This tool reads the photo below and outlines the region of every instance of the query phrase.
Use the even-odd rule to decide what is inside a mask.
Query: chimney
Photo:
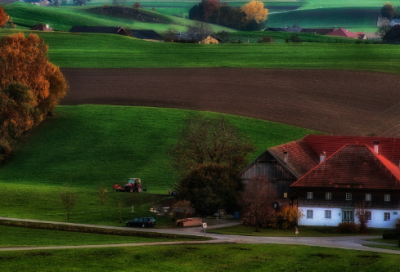
[[[324,151],[320,153],[320,162],[321,164],[324,160],[325,162],[326,156],[326,151],[325,153]]]
[[[377,154],[379,154],[379,141],[373,141],[374,145],[374,152]]]
[[[283,160],[286,165],[288,162],[288,152],[285,151],[284,154]]]

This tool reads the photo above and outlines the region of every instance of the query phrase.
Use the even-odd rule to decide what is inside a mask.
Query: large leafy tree
[[[247,164],[248,158],[248,153],[256,151],[252,143],[234,126],[227,121],[224,117],[214,118],[208,117],[203,114],[190,117],[182,128],[180,134],[177,144],[171,147],[169,153],[172,157],[173,161],[173,167],[181,178],[200,165],[218,164],[227,166],[234,173],[238,173]]]
[[[264,8],[264,4],[262,2],[258,1],[252,1],[240,8],[246,14],[246,18],[248,22],[253,21],[253,19],[256,23],[260,23],[263,22],[267,20],[268,11],[269,10]]]
[[[199,165],[186,175],[176,186],[179,199],[190,201],[195,209],[196,213],[205,214],[211,214],[215,212],[219,209],[225,209],[229,211],[233,211],[238,208],[236,203],[238,193],[242,188],[242,184],[240,179],[228,166],[215,163],[212,163],[208,165]]]
[[[381,9],[382,16],[386,17],[387,19],[392,20],[395,16],[396,12],[396,8],[389,3],[390,2],[386,2],[386,3]]]
[[[58,102],[66,93],[68,87],[66,81],[59,68],[48,62],[47,55],[48,49],[43,40],[36,35],[32,34],[26,39],[23,34],[19,33],[11,36],[6,36],[0,39],[0,103],[1,107],[0,112],[0,161],[5,159],[11,151],[11,144],[19,138],[30,129],[51,114]]]
[[[0,27],[4,26],[6,23],[9,17],[7,15],[2,7],[0,5]]]

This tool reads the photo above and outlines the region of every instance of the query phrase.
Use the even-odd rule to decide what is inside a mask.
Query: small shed
[[[37,25],[36,25],[29,30],[38,31],[55,31],[47,24],[39,24]]]

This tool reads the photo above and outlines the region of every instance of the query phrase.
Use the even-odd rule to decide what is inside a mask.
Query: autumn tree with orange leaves
[[[11,151],[11,145],[34,126],[39,124],[43,120],[52,113],[59,101],[66,93],[68,87],[65,79],[59,69],[48,61],[47,55],[48,47],[43,43],[45,42],[36,35],[32,34],[27,38],[21,33],[10,36],[6,36],[0,39],[0,135],[0,161],[4,160]]]
[[[257,24],[258,23],[266,21],[268,13],[268,9],[264,9],[264,5],[262,2],[258,1],[252,1],[240,8],[246,15],[246,20],[250,22],[250,21],[254,20]]]
[[[0,5],[0,27],[4,26],[6,23],[9,17],[7,15],[2,7]]]

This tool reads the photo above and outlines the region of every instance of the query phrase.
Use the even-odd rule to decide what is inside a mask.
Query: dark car
[[[132,220],[126,222],[126,226],[137,227],[153,227],[156,225],[156,221],[155,218],[151,217],[139,217]]]

